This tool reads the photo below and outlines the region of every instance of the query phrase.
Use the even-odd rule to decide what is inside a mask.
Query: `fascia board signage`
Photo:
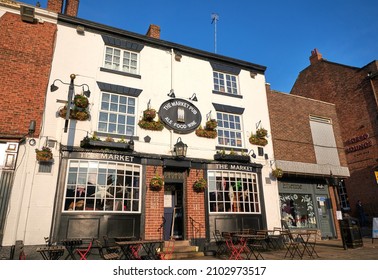
[[[176,98],[165,101],[161,106],[158,113],[160,119],[167,127],[171,129],[175,132],[181,134],[187,134],[195,130],[201,123],[202,117],[200,112],[196,106],[189,102],[183,99]]]

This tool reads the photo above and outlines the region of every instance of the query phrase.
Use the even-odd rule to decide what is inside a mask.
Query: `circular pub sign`
[[[189,102],[183,99],[176,98],[165,101],[160,107],[158,114],[161,121],[170,129],[177,133],[182,134],[187,134],[195,130],[201,123],[202,118],[200,112],[196,106]]]

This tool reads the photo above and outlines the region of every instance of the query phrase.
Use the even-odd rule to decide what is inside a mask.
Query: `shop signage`
[[[350,153],[362,150],[372,146],[372,144],[371,140],[368,140],[370,134],[366,133],[365,134],[355,137],[349,139],[345,142],[347,146],[348,145],[354,145],[346,148],[345,147],[345,152],[348,153]]]
[[[219,170],[231,170],[249,172],[256,172],[256,168],[252,166],[248,165],[232,164],[209,164],[208,167],[208,169]]]
[[[70,154],[70,158],[94,159],[101,160],[117,161],[122,162],[137,163],[141,163],[141,159],[135,157],[131,155],[103,153],[91,153],[85,152],[87,153],[81,152],[74,152]]]
[[[176,98],[165,101],[161,106],[158,113],[160,119],[167,127],[171,129],[175,132],[181,134],[187,134],[195,130],[201,123],[202,118],[200,112],[196,106],[189,102],[183,99]]]

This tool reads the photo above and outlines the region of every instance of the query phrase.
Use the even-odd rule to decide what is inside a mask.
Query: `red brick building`
[[[291,94],[312,98],[335,104],[337,115],[339,120],[342,143],[346,153],[346,158],[351,175],[345,182],[347,193],[349,197],[349,202],[353,215],[355,215],[355,207],[357,200],[362,200],[365,206],[365,211],[370,217],[378,215],[378,186],[375,173],[378,169],[378,147],[377,143],[378,127],[378,96],[377,98],[378,84],[377,78],[378,72],[378,63],[376,60],[362,67],[354,67],[324,60],[321,55],[315,48],[310,57],[310,65],[302,71],[300,73],[291,91]]]
[[[332,175],[343,179],[349,176],[342,138],[340,136],[340,125],[334,104],[270,90],[268,85],[267,92],[275,162],[271,162],[272,169],[283,169],[283,177],[278,179],[278,186],[280,199],[281,215],[283,223],[287,223],[290,228],[315,227],[319,229],[323,238],[329,238],[340,237],[336,214],[338,207],[336,190],[330,180]]]

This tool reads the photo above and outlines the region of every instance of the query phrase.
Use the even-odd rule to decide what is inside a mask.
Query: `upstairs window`
[[[217,112],[217,121],[218,127],[217,125],[218,137],[218,144],[223,146],[238,147],[242,147],[242,139],[241,120],[240,115],[237,115],[224,112]]]
[[[135,113],[136,101],[134,97],[117,94],[102,92],[101,106],[99,116],[98,131],[100,132],[116,134],[122,135],[133,136],[135,129]]]
[[[104,67],[108,69],[125,72],[133,74],[138,74],[138,63],[139,57],[138,53],[133,52],[120,49],[112,47],[106,46],[105,52]]]
[[[214,87],[214,91],[225,93],[229,94],[238,95],[237,78],[237,76],[220,72],[214,71],[213,73]]]

